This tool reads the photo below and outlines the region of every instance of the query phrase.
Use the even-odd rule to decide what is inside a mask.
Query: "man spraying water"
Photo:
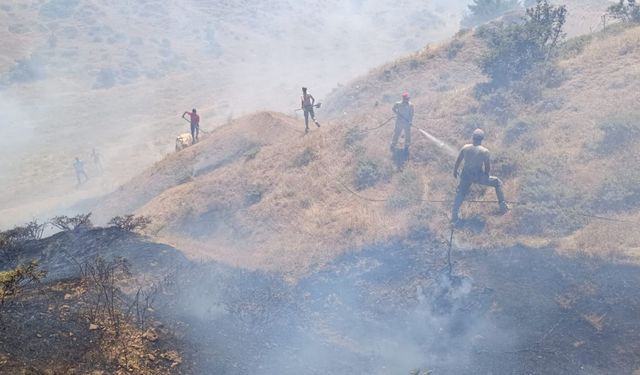
[[[400,135],[404,132],[404,150],[408,152],[411,141],[411,130],[414,114],[414,107],[410,100],[410,95],[406,92],[402,94],[402,100],[394,104],[392,110],[396,115],[396,120],[394,132],[390,148],[392,152],[394,151]]]
[[[456,161],[453,174],[456,179],[458,178],[458,170],[462,162],[465,161],[453,206],[452,213],[452,222],[455,223],[459,221],[458,213],[461,205],[469,191],[470,188],[473,183],[494,187],[499,205],[501,214],[507,212],[509,208],[505,201],[504,194],[502,188],[502,181],[498,178],[494,176],[490,176],[491,167],[489,150],[481,145],[484,138],[484,130],[477,129],[473,132],[472,141],[474,143],[463,146]]]

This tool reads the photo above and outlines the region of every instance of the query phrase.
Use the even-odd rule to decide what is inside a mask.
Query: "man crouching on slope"
[[[452,215],[452,223],[456,223],[459,219],[458,214],[460,207],[473,183],[494,187],[499,205],[501,213],[505,213],[509,208],[505,201],[504,194],[502,188],[502,181],[498,178],[494,176],[490,176],[490,155],[489,150],[481,145],[484,138],[484,132],[480,129],[476,129],[473,133],[472,139],[473,143],[463,146],[456,161],[453,174],[456,179],[458,178],[458,170],[461,164],[464,160],[464,165],[453,206]]]

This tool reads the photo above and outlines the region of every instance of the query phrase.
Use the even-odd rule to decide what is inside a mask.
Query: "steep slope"
[[[457,148],[466,142],[471,131],[479,125],[487,131],[487,146],[493,151],[494,172],[504,180],[508,199],[513,202],[513,210],[505,216],[492,216],[492,205],[468,203],[462,207],[467,224],[454,234],[458,248],[493,248],[522,242],[534,245],[559,244],[568,251],[585,250],[636,256],[637,241],[632,231],[621,233],[598,216],[637,223],[636,173],[624,172],[623,166],[637,154],[634,128],[628,119],[638,99],[636,59],[638,27],[581,40],[580,48],[570,48],[560,64],[564,68],[564,78],[556,88],[543,88],[541,97],[528,103],[512,102],[497,116],[494,105],[476,101],[472,86],[485,80],[473,63],[482,53],[483,43],[472,34],[460,35],[450,43],[428,49],[375,70],[370,74],[334,92],[318,115],[330,115],[332,119],[303,137],[301,120],[271,113],[253,115],[214,133],[199,145],[165,159],[138,180],[124,186],[118,194],[127,197],[143,192],[144,198],[123,207],[155,218],[154,234],[197,256],[211,257],[237,265],[273,270],[295,277],[325,263],[346,250],[408,234],[426,233],[447,241],[449,213],[456,183],[450,175]],[[414,143],[409,161],[405,164],[400,154],[390,155],[387,147],[392,131],[390,105],[404,89],[411,91],[417,110],[415,125],[427,130],[445,143],[432,143],[414,128]],[[593,226],[615,233],[616,243],[605,241],[588,244],[594,235]],[[493,200],[493,191],[478,189],[470,198]],[[117,198],[111,201],[121,203],[128,198]]]
[[[310,2],[272,1],[183,1],[151,0],[139,2],[76,1],[72,0],[23,1],[9,0],[0,4],[0,104],[2,136],[0,140],[0,180],[5,188],[0,199],[0,226],[7,227],[35,217],[60,213],[72,203],[108,192],[137,174],[171,150],[173,140],[182,130],[181,112],[196,107],[203,115],[203,128],[212,129],[232,117],[264,108],[286,111],[296,107],[300,86],[308,85],[319,98],[336,85],[394,56],[401,56],[429,42],[447,37],[456,31],[463,0],[411,3],[400,9],[391,0]],[[70,163],[76,155],[85,160],[90,182],[77,189]],[[101,153],[104,173],[90,161],[93,148]]]

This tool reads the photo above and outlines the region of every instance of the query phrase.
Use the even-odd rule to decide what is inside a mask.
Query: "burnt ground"
[[[321,270],[291,284],[272,274],[242,270],[215,263],[188,263],[176,250],[135,235],[102,228],[80,233],[64,233],[33,243],[11,261],[3,260],[3,268],[20,259],[39,258],[44,269],[52,269],[52,275],[42,285],[30,287],[3,310],[0,340],[0,373],[86,373],[96,369],[110,373],[123,370],[104,326],[92,331],[83,306],[85,286],[77,279],[61,278],[76,271],[76,259],[89,259],[95,255],[127,257],[134,272],[165,277],[153,308],[153,326],[160,337],[152,341],[141,339],[141,329],[132,329],[132,356],[146,373],[229,374],[407,374],[412,369],[432,370],[435,374],[631,374],[640,369],[640,342],[637,338],[640,325],[640,273],[638,267],[618,260],[560,256],[551,249],[512,248],[487,251],[453,251],[453,272],[449,274],[446,260],[447,246],[424,238],[396,241],[345,255]],[[179,364],[161,358],[161,354],[177,350],[183,361]]]
[[[171,331],[164,328],[151,311],[146,312],[144,321],[134,319],[132,314],[121,315],[116,336],[113,322],[97,310],[104,311],[105,305],[101,289],[87,277],[80,277],[80,266],[94,261],[99,256],[107,261],[117,258],[125,258],[133,276],[117,281],[116,287],[129,288],[143,287],[162,277],[185,259],[178,251],[168,246],[153,243],[138,235],[113,228],[95,228],[97,229],[63,232],[44,239],[25,242],[15,248],[0,250],[0,271],[12,269],[18,264],[38,260],[41,269],[47,271],[47,277],[40,282],[27,285],[0,305],[0,374],[60,375],[65,374],[88,374],[97,375],[130,373],[143,374],[168,374],[179,373],[179,356],[173,356],[177,343]],[[133,306],[131,296],[123,295],[123,303],[117,306]],[[151,335],[145,335],[149,329],[153,330]]]
[[[445,262],[446,248],[441,244],[400,242],[368,249],[338,259],[327,268],[290,286],[271,275],[233,270],[219,265],[203,264],[191,267],[176,284],[182,292],[173,296],[175,304],[165,310],[181,322],[186,355],[194,373],[244,374],[258,371],[263,374],[406,374],[413,368],[429,369],[438,374],[628,374],[640,369],[640,342],[637,338],[640,325],[640,271],[637,266],[585,257],[563,257],[549,249],[511,248],[492,251],[454,252],[454,272],[449,276]]]
[[[80,265],[98,256],[108,259],[119,257],[127,259],[134,273],[152,278],[161,277],[175,267],[188,262],[181,252],[167,245],[159,244],[137,234],[113,228],[98,228],[60,232],[42,240],[29,241],[21,245],[14,251],[0,251],[0,270],[13,268],[19,264],[35,260],[47,271],[47,280],[55,280],[74,277],[78,275]]]

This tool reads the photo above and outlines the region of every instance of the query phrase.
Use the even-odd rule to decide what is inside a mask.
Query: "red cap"
[[[409,97],[409,93],[408,92],[404,92],[402,95],[403,98],[407,98]]]

